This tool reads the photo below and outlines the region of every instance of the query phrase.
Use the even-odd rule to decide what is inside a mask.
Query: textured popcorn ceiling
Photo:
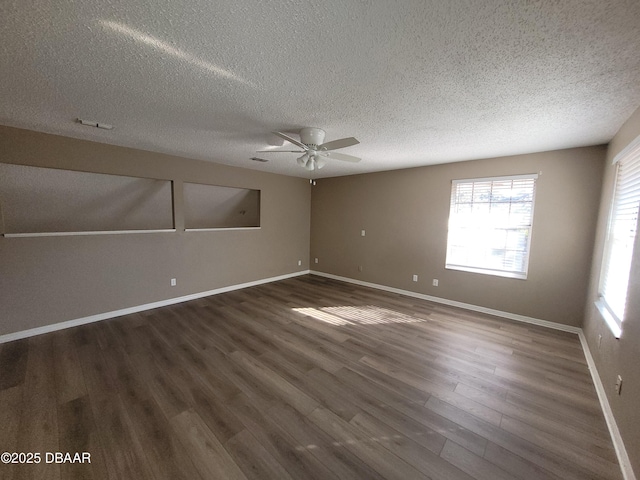
[[[0,124],[308,178],[310,173],[295,164],[296,154],[255,154],[275,142],[270,130],[294,132],[304,126],[321,127],[327,131],[326,141],[353,135],[362,143],[339,151],[364,158],[359,164],[333,161],[312,176],[316,178],[606,143],[640,104],[640,1],[632,1],[365,0],[145,0],[1,0],[0,7]],[[74,124],[76,117],[113,124],[114,130],[106,131]],[[252,162],[252,155],[270,159],[267,163]]]

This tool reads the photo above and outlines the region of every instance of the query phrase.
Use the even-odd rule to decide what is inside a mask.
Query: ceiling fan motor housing
[[[313,149],[317,149],[318,145],[323,145],[325,136],[325,131],[319,128],[308,127],[300,129],[300,141],[304,144]]]

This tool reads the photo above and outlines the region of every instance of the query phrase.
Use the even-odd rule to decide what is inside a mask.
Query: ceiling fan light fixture
[[[312,171],[316,168],[316,163],[314,157],[311,157],[306,163],[304,166],[307,170]]]
[[[308,162],[309,158],[309,154],[307,152],[297,159],[297,163],[301,166],[306,167],[306,165]]]
[[[303,150],[259,150],[259,152],[272,153],[302,153],[302,155],[296,159],[296,163],[309,171],[320,169],[326,165],[327,159],[354,162],[358,162],[362,159],[351,155],[332,152],[335,150],[359,144],[360,142],[353,137],[342,138],[328,142],[324,142],[325,133],[323,129],[307,127],[300,130],[300,141],[282,132],[272,131],[273,135],[287,141]]]

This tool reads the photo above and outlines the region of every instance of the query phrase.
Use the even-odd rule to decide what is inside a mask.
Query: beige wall
[[[593,243],[606,147],[600,146],[482,160],[320,180],[312,187],[311,256],[320,259],[311,269],[324,272],[494,309],[574,326],[582,325]],[[457,179],[533,173],[543,172],[538,179],[528,280],[520,280],[445,269],[447,227],[452,179]],[[430,286],[433,278],[439,279],[439,287]],[[420,275],[418,284],[412,281],[412,274]],[[362,228],[367,232],[365,238],[360,235]]]
[[[583,328],[598,370],[636,475],[640,479],[640,282],[640,235],[636,239],[628,296],[627,310],[621,339],[615,339],[594,306],[597,295],[604,240],[614,181],[615,168],[612,163],[614,157],[640,134],[640,109],[638,109],[619,131],[609,146],[605,171],[592,269],[591,282],[586,305],[586,315]],[[617,375],[621,375],[623,379],[622,396],[615,395],[614,388]],[[598,338],[601,334],[603,339],[598,347]]]
[[[174,180],[179,192],[183,182],[197,182],[261,190],[261,229],[248,231],[155,233],[93,236],[73,236],[30,238],[0,238],[0,335],[181,296],[308,269],[310,220],[310,188],[307,180],[218,165],[206,162],[4,127],[0,127],[0,162]],[[176,225],[179,229],[185,225],[180,196],[176,200]],[[177,278],[177,287],[170,287],[171,277]]]

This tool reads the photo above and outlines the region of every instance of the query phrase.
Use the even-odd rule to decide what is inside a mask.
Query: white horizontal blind
[[[603,261],[600,290],[601,300],[614,319],[620,329],[624,318],[630,272],[635,238],[637,230],[638,214],[640,202],[640,148],[636,148],[622,158],[617,164],[616,180]]]
[[[514,177],[501,177],[488,179],[454,180],[452,188],[446,263],[447,268],[477,271],[484,273],[509,276],[519,278],[526,278],[527,273],[535,191],[537,175],[523,175]]]

